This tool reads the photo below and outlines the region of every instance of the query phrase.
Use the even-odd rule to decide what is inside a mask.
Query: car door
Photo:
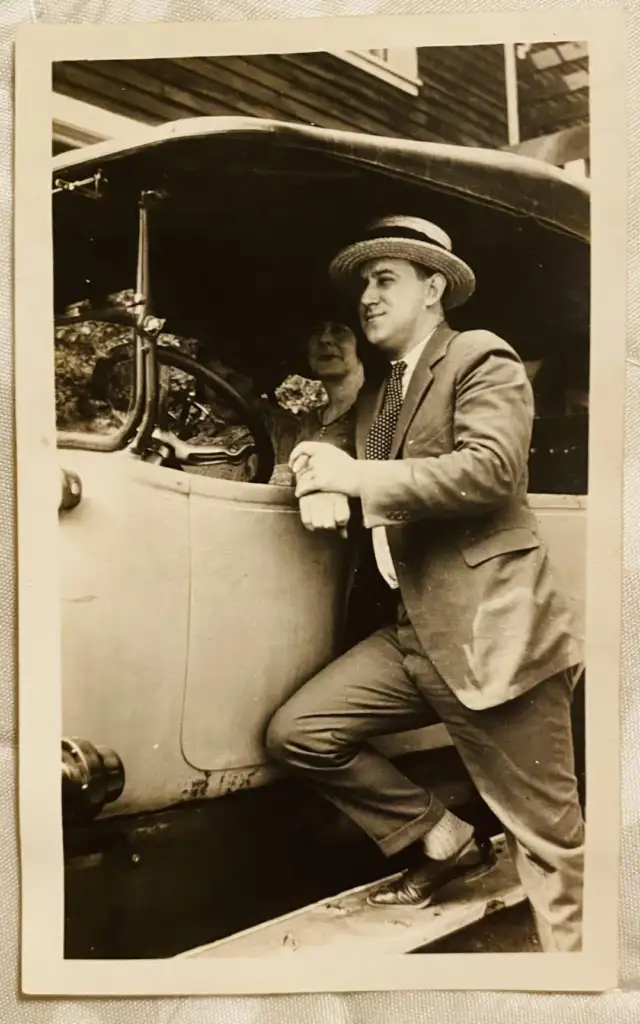
[[[265,760],[262,739],[268,719],[287,697],[336,654],[341,635],[347,567],[347,544],[338,537],[308,533],[301,524],[295,499],[291,489],[193,476],[189,504],[189,535],[191,578],[188,663],[182,729],[184,758],[193,766],[215,773],[261,765]]]

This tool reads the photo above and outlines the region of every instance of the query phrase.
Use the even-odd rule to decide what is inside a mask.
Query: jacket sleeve
[[[523,363],[507,345],[485,345],[479,351],[469,347],[456,378],[453,418],[454,451],[442,455],[381,461],[366,461],[361,464],[361,497],[365,527],[392,525],[424,519],[466,517],[497,509],[516,493],[526,472],[533,419],[533,396]]]

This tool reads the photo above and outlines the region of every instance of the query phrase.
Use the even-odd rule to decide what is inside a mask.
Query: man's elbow
[[[484,473],[480,479],[480,490],[484,491],[486,502],[491,505],[500,506],[518,494],[522,487],[524,476],[524,465],[516,460],[511,460],[499,454],[495,454],[485,461]]]

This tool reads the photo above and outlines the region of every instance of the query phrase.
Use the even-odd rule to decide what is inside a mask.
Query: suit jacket
[[[404,605],[428,657],[459,699],[471,709],[484,709],[510,700],[557,672],[577,666],[583,658],[568,604],[556,587],[548,553],[527,500],[527,466],[534,411],[532,391],[522,361],[507,343],[488,331],[478,330],[456,333],[445,322],[433,333],[414,371],[400,413],[389,461],[368,461],[363,465],[362,508],[364,527],[385,526]],[[356,434],[357,456],[363,460],[366,436],[382,402],[383,388],[364,388],[359,401]]]

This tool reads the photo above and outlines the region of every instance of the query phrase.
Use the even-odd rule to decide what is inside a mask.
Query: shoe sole
[[[383,909],[387,908],[398,909],[404,908],[421,909],[425,909],[434,903],[437,899],[448,887],[459,883],[463,883],[475,881],[490,872],[496,866],[497,860],[495,856],[490,862],[484,863],[469,871],[445,882],[425,899],[419,902],[411,903],[378,903],[373,901],[371,896],[366,898],[366,903],[370,906],[376,909]]]

